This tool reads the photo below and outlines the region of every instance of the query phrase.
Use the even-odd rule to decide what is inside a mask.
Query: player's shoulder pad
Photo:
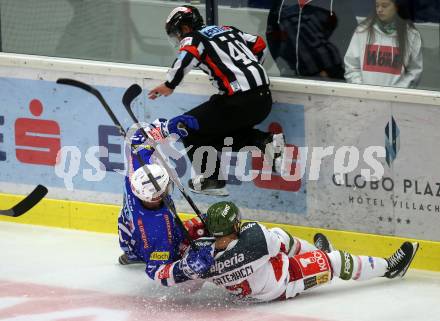
[[[247,222],[243,224],[242,224],[240,229],[240,233],[242,233],[248,230],[257,228],[260,229],[261,229],[260,224],[257,222]]]
[[[161,128],[166,121],[166,119],[161,118],[157,118],[159,119],[155,119],[152,123],[142,123],[142,126],[145,132],[148,133],[152,130],[156,128],[162,129]],[[143,144],[146,140],[140,128],[137,128],[134,133],[130,138],[131,144],[134,145],[139,145]],[[129,132],[132,132],[133,128],[129,128]]]

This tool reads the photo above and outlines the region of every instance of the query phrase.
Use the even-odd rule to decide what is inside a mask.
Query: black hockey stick
[[[185,199],[186,199],[201,221],[206,227],[206,224],[202,216],[201,212],[186,191],[180,180],[169,167],[161,153],[156,147],[157,143],[153,140],[148,137],[148,135],[142,127],[138,119],[133,112],[131,108],[131,104],[136,97],[142,92],[142,88],[136,84],[132,84],[126,91],[123,96],[122,101],[125,108],[130,116],[132,120],[140,130],[145,139],[155,148],[157,152],[156,154],[163,165],[166,169],[174,183],[175,183]]]
[[[17,204],[11,208],[6,210],[0,210],[0,215],[3,215],[13,217],[18,217],[24,214],[31,209],[37,204],[41,201],[48,192],[48,189],[42,185],[38,185],[32,192]]]
[[[59,84],[63,84],[73,86],[84,90],[90,93],[96,97],[98,99],[105,109],[115,125],[116,125],[121,135],[125,137],[125,131],[122,126],[119,122],[109,106],[100,92],[95,88],[87,84],[73,79],[63,78],[59,78],[56,82]]]
[[[125,139],[127,135],[126,132],[108,104],[107,103],[99,91],[95,88],[89,85],[79,81],[71,79],[60,78],[56,82],[60,84],[64,84],[80,88],[88,92],[97,97],[117,128],[118,128],[121,134]],[[172,213],[175,218],[177,223],[182,230],[186,239],[189,241],[190,245],[193,250],[199,249],[190,236],[184,225],[182,221],[178,215],[174,207],[166,197],[163,200],[168,210]],[[157,191],[160,191],[161,189],[157,182],[157,181],[148,168],[145,162],[142,158],[133,147],[134,146],[130,145],[131,148],[148,177]]]

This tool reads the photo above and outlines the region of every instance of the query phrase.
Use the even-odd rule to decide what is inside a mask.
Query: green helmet
[[[231,234],[236,232],[235,226],[241,222],[241,213],[238,207],[234,203],[230,202],[222,201],[223,202],[218,202],[210,206],[207,212],[206,225],[209,232],[214,236],[222,236]]]

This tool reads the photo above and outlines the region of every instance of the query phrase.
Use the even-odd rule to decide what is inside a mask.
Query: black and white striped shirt
[[[214,86],[217,87],[222,94],[232,95],[237,92],[244,92],[265,85],[269,85],[269,80],[262,64],[266,54],[266,45],[264,41],[260,36],[256,36],[242,32],[234,27],[220,26],[211,25],[190,33],[180,42],[179,55],[168,72],[167,77],[166,86],[172,89],[179,85],[185,75],[193,68],[199,68],[208,74]]]

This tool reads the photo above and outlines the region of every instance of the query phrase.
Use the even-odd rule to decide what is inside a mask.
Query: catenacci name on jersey
[[[223,285],[243,279],[254,273],[252,265],[247,265],[238,270],[219,276],[221,277],[216,277],[212,280],[215,284],[219,286]]]

